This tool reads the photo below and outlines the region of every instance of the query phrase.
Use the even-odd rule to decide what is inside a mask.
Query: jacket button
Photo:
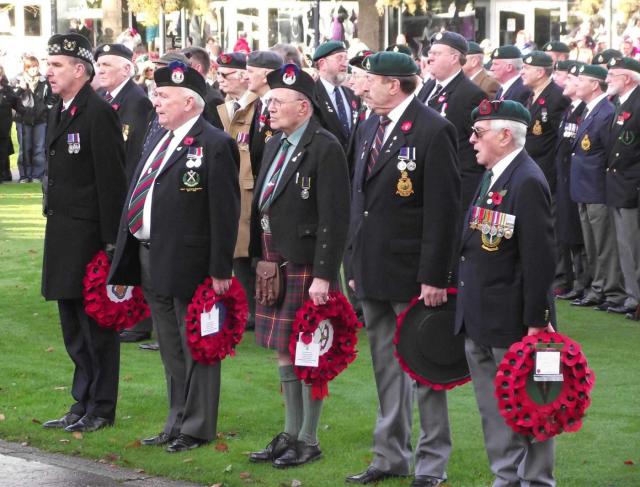
[[[54,215],[54,210],[48,210],[47,213],[48,216],[50,216]]]
[[[619,157],[619,155],[621,154],[617,153],[616,152],[615,157]]]
[[[610,168],[606,168],[606,172],[609,172],[610,170]]]
[[[54,180],[52,179],[48,179],[48,186],[50,187],[54,185]]]
[[[327,244],[322,244],[322,248],[325,249],[323,248],[327,248]]]
[[[56,153],[54,149],[52,149],[51,151],[50,149],[49,155],[51,156],[55,156],[55,152]]]
[[[363,215],[365,218],[368,217],[368,213],[369,215],[368,211],[364,211]]]
[[[461,256],[460,260],[463,262],[466,260],[465,257],[466,256]]]
[[[615,169],[613,169],[613,172],[615,173],[618,171]]]
[[[305,234],[310,234],[310,230],[308,228],[306,231],[305,229]]]
[[[323,260],[321,260],[319,261],[320,265],[324,265],[325,261]]]
[[[460,281],[459,285],[461,286],[459,287],[464,287],[464,282],[462,281]]]
[[[570,155],[575,156],[575,152],[574,152]]]

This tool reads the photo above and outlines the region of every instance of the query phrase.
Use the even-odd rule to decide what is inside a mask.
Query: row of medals
[[[474,213],[471,221],[469,225],[472,230],[480,230],[483,235],[487,235],[494,237],[510,239],[513,235],[513,226],[507,223],[503,223],[493,222],[495,214],[501,215],[501,213],[486,209],[482,217],[482,221],[480,221],[479,212],[484,208],[478,207],[474,207]]]

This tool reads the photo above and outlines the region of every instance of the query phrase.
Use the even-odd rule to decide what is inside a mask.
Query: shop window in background
[[[15,35],[15,6],[12,4],[0,4],[0,35]]]
[[[30,36],[41,36],[41,10],[40,6],[36,5],[26,5],[24,8],[24,23],[25,35]]]
[[[255,50],[259,50],[259,11],[255,8],[237,9],[237,42],[232,51],[242,51],[249,52]]]

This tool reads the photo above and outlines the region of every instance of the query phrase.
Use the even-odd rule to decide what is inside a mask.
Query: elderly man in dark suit
[[[90,42],[80,34],[53,35],[49,40],[47,77],[53,92],[61,97],[49,114],[46,142],[48,162],[43,185],[46,222],[42,279],[42,293],[46,300],[57,300],[65,347],[75,366],[71,393],[75,402],[64,417],[44,423],[44,428],[64,428],[68,431],[79,432],[93,431],[114,424],[117,399],[119,372],[119,345],[117,332],[101,327],[85,313],[83,299],[83,281],[88,263],[100,249],[111,252],[117,236],[117,221],[123,205],[126,188],[124,169],[124,143],[119,120],[115,111],[92,90],[90,80],[94,77]]]
[[[520,74],[523,64],[522,55],[518,47],[511,45],[497,47],[491,54],[491,71],[496,79],[501,85],[495,95],[495,99],[500,100],[515,100],[526,106],[532,91],[524,86]]]
[[[457,235],[455,222],[459,221],[461,185],[459,175],[455,127],[444,117],[415,98],[417,66],[408,55],[392,52],[379,52],[366,58],[367,82],[364,99],[374,112],[363,124],[357,134],[355,172],[353,182],[350,230],[346,271],[350,286],[361,301],[370,344],[379,402],[378,416],[374,432],[374,457],[365,472],[347,477],[348,482],[364,484],[372,483],[388,477],[409,475],[413,454],[411,442],[414,385],[420,414],[420,436],[415,453],[415,476],[412,487],[436,486],[444,481],[451,448],[446,392],[415,384],[403,370],[393,355],[396,319],[412,298],[419,296],[426,306],[436,307],[445,303]]]
[[[483,428],[485,445],[494,478],[493,487],[503,487],[521,485],[556,486],[553,475],[554,457],[554,441],[532,442],[530,438],[514,432],[505,422],[498,410],[494,381],[498,367],[510,345],[526,336],[553,329],[550,322],[551,287],[554,274],[554,243],[550,192],[544,175],[524,149],[526,129],[531,116],[522,105],[513,101],[484,101],[473,113],[474,129],[471,141],[477,152],[478,164],[485,168],[482,183],[474,195],[475,204],[468,213],[464,223],[459,260],[456,332],[466,334],[465,348]],[[491,221],[504,221],[503,225],[491,228]]]
[[[199,447],[215,438],[220,387],[220,363],[204,365],[193,360],[186,340],[185,321],[187,307],[197,286],[207,277],[211,276],[213,290],[220,295],[228,290],[232,271],[232,261],[239,220],[238,148],[231,138],[205,121],[202,115],[206,93],[205,80],[196,70],[177,62],[155,71],[156,90],[154,104],[162,130],[156,132],[141,157],[133,177],[120,222],[120,230],[109,280],[113,284],[141,285],[155,324],[166,378],[169,401],[169,412],[163,431],[158,435],[142,440],[143,445],[168,445],[167,452],[179,452]]]
[[[466,57],[467,61],[462,68],[466,76],[483,90],[487,98],[494,99],[497,92],[500,87],[500,83],[491,74],[487,72],[484,66],[484,51],[478,43],[469,40],[469,50]]]

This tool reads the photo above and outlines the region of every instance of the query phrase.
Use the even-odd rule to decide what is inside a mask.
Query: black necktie
[[[503,93],[503,89],[501,86],[497,91],[495,95],[495,100],[501,100]]]
[[[349,134],[349,123],[345,108],[343,102],[343,98],[340,91],[339,87],[335,85],[334,89],[334,93],[337,111],[338,113],[338,117],[343,128],[344,134],[347,135]]]
[[[443,89],[443,87],[440,83],[436,84],[435,90],[428,100],[427,103],[429,105],[439,96]]]

